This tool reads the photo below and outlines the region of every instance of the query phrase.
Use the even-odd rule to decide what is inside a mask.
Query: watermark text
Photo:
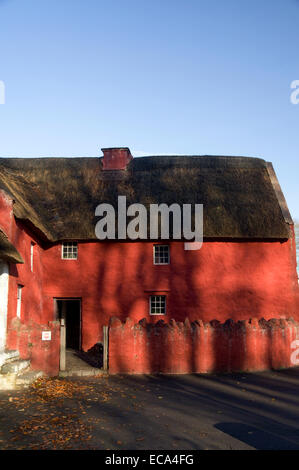
[[[149,214],[146,207],[142,204],[137,203],[131,204],[127,209],[126,200],[126,196],[118,196],[117,218],[115,209],[111,204],[105,203],[99,204],[95,211],[95,215],[102,218],[96,224],[95,231],[96,237],[101,240],[109,239],[114,241],[117,232],[117,239],[143,240],[148,239],[148,235],[151,240],[156,240],[160,238],[163,240],[184,240],[184,250],[198,250],[201,248],[203,239],[203,204],[194,204],[194,213],[192,217],[192,204],[183,204],[182,207],[178,204],[174,203],[169,206],[165,203],[157,204],[150,204]],[[132,219],[127,223],[127,217]],[[172,232],[170,229],[171,224]]]
[[[292,81],[290,88],[294,90],[291,94],[290,97],[290,99],[291,103],[297,105],[295,104],[299,104],[299,80],[296,80]]]

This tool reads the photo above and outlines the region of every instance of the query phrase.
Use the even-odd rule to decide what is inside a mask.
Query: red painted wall
[[[113,318],[110,324],[109,333],[109,370],[110,374],[123,373],[139,374],[166,373],[207,373],[228,371],[257,371],[261,370],[286,368],[299,365],[292,363],[292,355],[296,350],[297,346],[291,343],[299,336],[299,323],[292,320],[246,320],[235,322],[229,320],[225,323],[216,322],[205,323],[201,320],[191,323],[187,318],[183,324],[177,322],[150,324],[145,321],[135,324],[129,317],[123,324],[118,318]]]
[[[31,346],[26,349],[23,339],[25,329],[30,336],[36,325],[49,329],[55,319],[54,298],[74,297],[82,299],[82,346],[85,351],[102,339],[102,326],[108,324],[111,316],[117,316],[123,320],[129,315],[135,323],[144,317],[151,323],[160,319],[182,321],[188,316],[191,322],[199,318],[206,322],[216,319],[222,322],[228,319],[241,320],[252,318],[292,318],[299,319],[295,245],[294,239],[284,242],[250,242],[206,241],[200,251],[185,251],[183,242],[170,242],[171,265],[153,266],[153,242],[93,242],[79,243],[77,260],[62,260],[60,243],[44,250],[39,241],[30,230],[12,216],[12,201],[0,197],[0,219],[7,234],[24,259],[25,265],[10,265],[7,348],[20,350],[22,357],[31,357],[34,367],[38,367],[41,350],[47,351],[40,335],[30,342]],[[149,316],[149,295],[154,293],[167,295],[167,316]],[[50,353],[53,357],[52,374],[58,368],[59,335],[53,325],[53,345]],[[16,320],[17,284],[23,284],[21,320]],[[34,250],[34,271],[30,270],[30,247],[32,240],[36,243]]]
[[[5,232],[24,259],[24,264],[9,264],[9,288],[8,307],[6,348],[18,350],[21,358],[30,359],[32,369],[42,370],[49,375],[57,375],[59,368],[59,356],[60,324],[54,321],[45,321],[44,314],[43,275],[42,257],[43,249],[40,245],[39,239],[25,226],[13,217],[13,201],[1,191],[0,196],[0,226]],[[17,317],[17,285],[23,285],[22,293],[21,318]],[[42,331],[51,331],[51,341],[42,341]],[[35,243],[34,252],[33,271],[31,271],[31,242]]]
[[[61,260],[61,245],[56,245],[43,253],[44,310],[45,320],[53,320],[53,297],[82,297],[82,344],[85,351],[102,339],[102,325],[108,325],[111,315],[124,319],[129,316],[135,321],[145,318],[154,322],[160,319],[182,321],[188,316],[191,321],[200,318],[204,321],[215,319],[222,321],[231,318],[235,320],[264,317],[268,319],[273,317],[282,318],[292,317],[299,318],[297,305],[298,287],[293,239],[286,242],[204,242],[202,249],[198,251],[184,251],[182,243],[176,242],[171,243],[171,264],[166,266],[153,266],[153,244],[149,242],[105,243],[84,243],[79,245],[78,260]],[[150,293],[167,294],[167,316],[149,316],[149,298]]]
[[[8,345],[9,349],[18,350],[22,359],[30,359],[30,365],[32,370],[40,370],[50,376],[58,375],[59,369],[60,339],[60,322],[49,322],[45,324],[38,324],[30,320],[26,322],[15,317],[9,322],[8,339]],[[42,332],[51,331],[51,340],[48,341],[42,340]]]

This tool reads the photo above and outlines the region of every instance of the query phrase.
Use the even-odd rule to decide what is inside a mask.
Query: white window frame
[[[76,242],[63,242],[61,246],[61,259],[66,260],[71,260],[73,261],[78,259],[78,243]],[[64,247],[68,245],[68,246],[73,245],[71,246],[75,245],[77,249],[76,252],[76,257],[64,257]]]
[[[169,265],[170,263],[170,246],[167,244],[154,244],[153,247],[153,264],[156,265]],[[155,259],[155,251],[156,247],[167,247],[168,249],[168,262],[156,262]]]
[[[151,294],[149,297],[149,314],[152,315],[160,315],[165,316],[167,313],[167,297],[164,293],[163,295],[157,294]],[[151,308],[152,307],[151,303],[152,297],[164,297],[165,299],[165,312],[163,313],[152,313]]]
[[[22,299],[22,293],[23,285],[19,284],[17,286],[17,307],[16,314],[19,319],[21,319],[21,315]]]
[[[35,252],[34,248],[35,244],[34,242],[31,242],[30,253],[30,262],[31,272],[33,272],[34,268],[34,250]]]

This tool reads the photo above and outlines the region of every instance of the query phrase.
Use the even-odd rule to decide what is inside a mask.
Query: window
[[[78,254],[78,250],[77,243],[75,242],[66,242],[62,244],[62,259],[77,259]]]
[[[32,273],[33,272],[33,268],[34,252],[34,247],[35,243],[33,242],[31,242],[30,260],[31,268]]]
[[[170,260],[169,245],[154,245],[154,264],[169,264]]]
[[[165,315],[166,313],[166,296],[164,295],[154,295],[150,296],[150,314],[153,315]]]
[[[22,290],[23,286],[22,285],[18,285],[17,288],[17,311],[16,313],[18,318],[21,318],[21,308],[22,294]]]

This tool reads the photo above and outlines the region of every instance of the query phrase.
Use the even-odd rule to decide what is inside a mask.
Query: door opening
[[[100,350],[100,344],[96,344],[96,352],[94,347],[86,352],[82,348],[82,343],[81,339],[82,335],[81,328],[82,315],[81,310],[81,299],[75,298],[54,298],[55,319],[60,321],[60,350],[59,355],[60,371],[59,375],[63,376],[82,375],[94,375],[98,373],[103,363],[103,356]]]
[[[66,332],[66,349],[72,349],[77,351],[81,350],[81,299],[56,299],[56,316],[59,320],[63,319],[64,321]]]

